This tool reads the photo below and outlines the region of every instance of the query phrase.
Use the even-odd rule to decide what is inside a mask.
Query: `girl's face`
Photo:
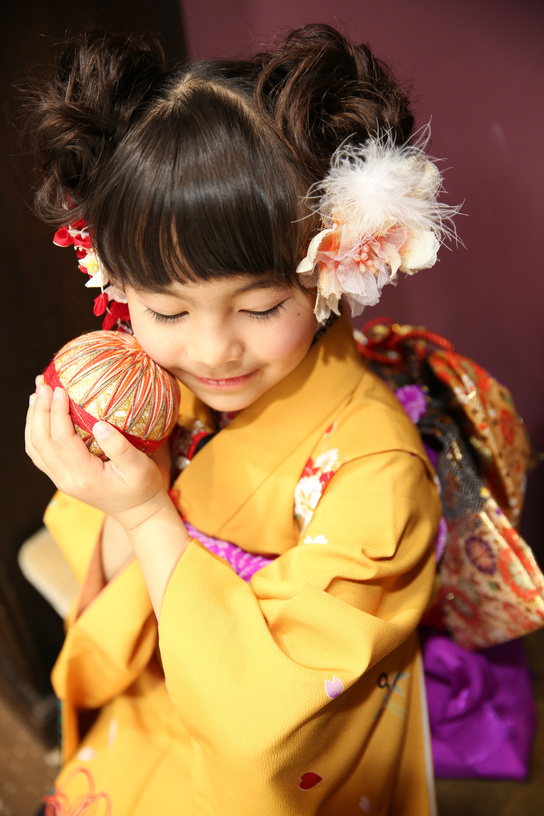
[[[248,275],[197,283],[175,283],[165,291],[157,292],[125,287],[135,337],[150,357],[173,374],[209,407],[221,411],[238,411],[251,404],[295,369],[309,349],[318,325],[313,312],[314,298],[299,289],[260,280]]]

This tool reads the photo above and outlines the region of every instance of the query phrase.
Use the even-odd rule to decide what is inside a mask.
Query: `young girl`
[[[126,297],[133,331],[144,351],[178,377],[182,390],[179,432],[152,460],[105,422],[95,425],[95,435],[110,461],[92,456],[71,426],[67,394],[39,383],[27,416],[27,450],[60,490],[47,510],[46,522],[81,581],[81,590],[52,679],[62,706],[63,765],[50,804],[117,816],[181,815],[380,814],[420,816],[434,812],[416,629],[432,592],[440,502],[418,432],[392,393],[362,362],[340,303],[342,293],[358,314],[400,270],[408,272],[433,264],[440,230],[439,174],[420,148],[407,146],[413,123],[406,98],[366,46],[352,46],[332,28],[311,25],[292,33],[277,49],[243,61],[214,61],[168,71],[154,44],[96,34],[68,44],[55,73],[34,98],[28,118],[41,175],[37,212],[80,242],[89,233],[102,306],[113,322]]]

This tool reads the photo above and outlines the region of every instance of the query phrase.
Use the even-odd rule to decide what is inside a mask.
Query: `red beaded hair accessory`
[[[64,227],[60,228],[55,234],[53,241],[58,246],[65,247],[73,245],[77,255],[79,269],[90,277],[85,286],[92,288],[100,288],[100,292],[94,302],[94,314],[98,316],[104,315],[102,326],[104,330],[117,329],[131,333],[130,316],[125,295],[122,290],[110,283],[108,274],[93,246],[88,224],[84,219],[80,219]]]

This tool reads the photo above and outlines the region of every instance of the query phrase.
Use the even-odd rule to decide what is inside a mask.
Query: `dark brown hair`
[[[146,288],[162,288],[177,280],[201,280],[243,273],[272,276],[294,283],[295,269],[317,224],[302,201],[310,186],[326,174],[332,153],[344,141],[362,142],[384,130],[399,144],[409,139],[413,124],[407,98],[367,47],[353,45],[327,25],[308,25],[291,33],[278,47],[245,60],[207,62],[167,69],[161,49],[154,40],[93,32],[66,43],[51,76],[39,84],[26,107],[26,130],[39,176],[35,200],[37,214],[57,227],[83,216],[92,226],[96,249],[115,280]]]

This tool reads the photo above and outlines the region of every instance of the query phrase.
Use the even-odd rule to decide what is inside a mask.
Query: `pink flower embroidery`
[[[344,690],[343,684],[337,676],[333,676],[333,681],[325,680],[325,691],[327,695],[330,699],[334,699],[341,695]]]

